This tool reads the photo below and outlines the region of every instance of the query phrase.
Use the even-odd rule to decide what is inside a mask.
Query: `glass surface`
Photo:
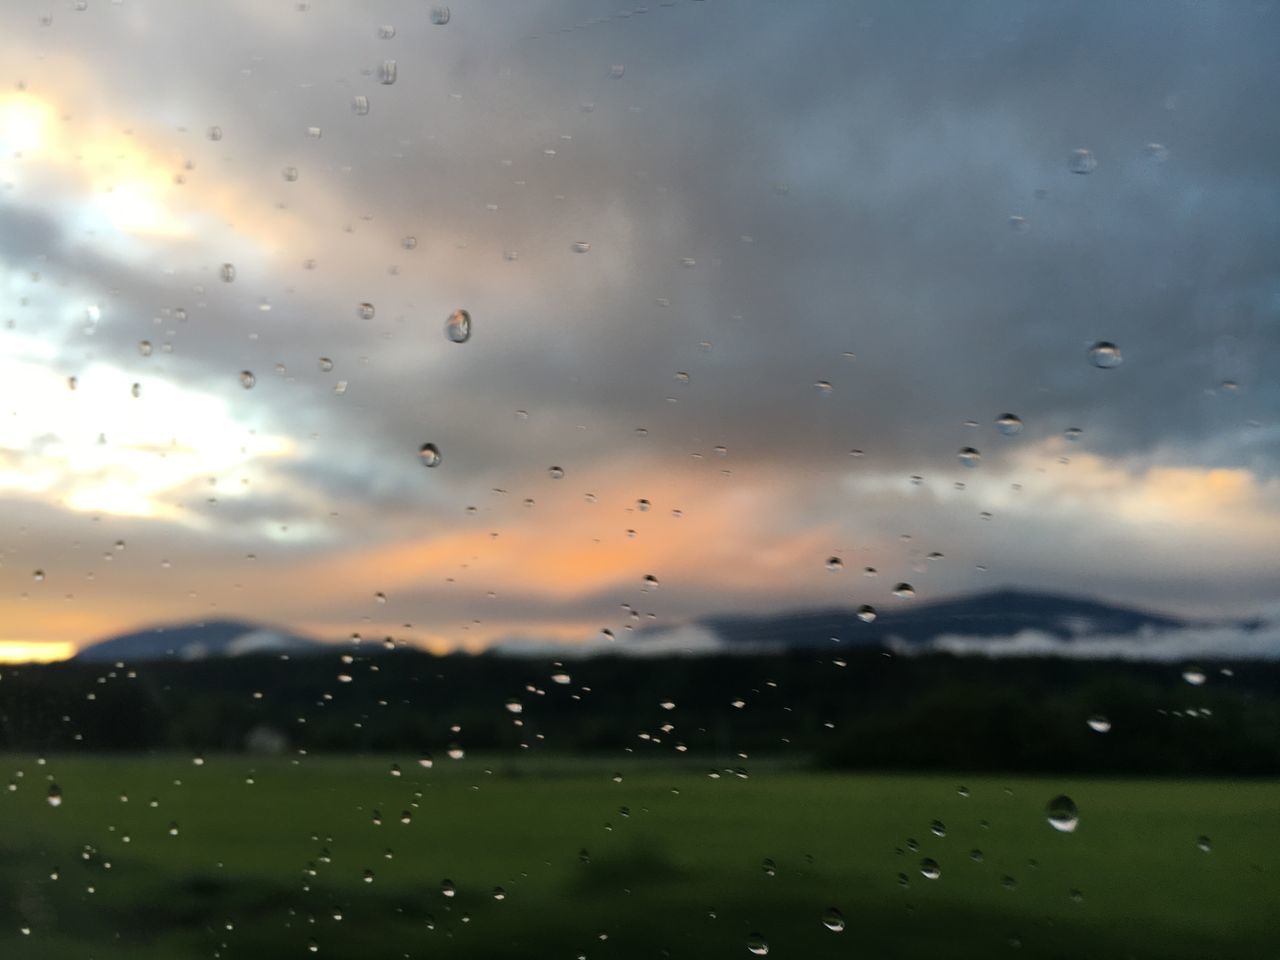
[[[44,0],[0,5],[0,958],[35,960],[246,958],[1066,957],[1259,958],[1279,955],[1280,745],[1280,271],[1280,6],[1277,2],[876,2],[425,0]]]

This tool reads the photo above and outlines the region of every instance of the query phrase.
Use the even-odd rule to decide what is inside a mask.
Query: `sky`
[[[1195,616],[1280,613],[1280,113],[1280,3],[1178,2],[982,3],[458,0],[443,25],[428,2],[17,2],[2,4],[0,107],[0,658],[63,656],[85,642],[144,625],[233,615],[329,638],[390,635],[435,650],[592,641],[651,625],[676,628],[712,613],[910,603],[1008,585],[1078,594]],[[471,339],[453,343],[444,323],[459,308],[471,314]],[[1120,365],[1094,365],[1091,344],[1116,344]],[[996,427],[1006,412],[1022,420],[1015,436]],[[916,587],[909,602],[890,596],[900,580]]]

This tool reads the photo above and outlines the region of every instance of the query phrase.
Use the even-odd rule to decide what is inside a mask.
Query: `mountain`
[[[260,653],[285,653],[296,656],[323,652],[333,648],[318,641],[258,624],[234,620],[213,620],[161,626],[100,640],[81,649],[73,659],[83,662],[133,662],[149,660],[196,660],[214,657],[230,657]]]
[[[895,638],[910,644],[924,644],[943,634],[971,637],[1011,637],[1023,631],[1034,631],[1068,641],[1075,637],[1127,635],[1166,631],[1199,625],[1192,621],[1076,597],[1012,590],[1001,590],[927,604],[905,603],[902,608],[881,613],[871,624],[860,621],[854,608],[799,611],[763,616],[722,615],[703,618],[696,623],[717,635],[726,645],[795,648],[831,647],[833,637],[848,646],[873,645]]]

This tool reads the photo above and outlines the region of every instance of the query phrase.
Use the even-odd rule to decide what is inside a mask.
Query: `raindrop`
[[[282,178],[287,182],[293,182],[297,181],[299,175],[297,167],[293,166],[285,166],[282,171]]]
[[[236,267],[231,263],[223,263],[220,269],[220,274],[222,281],[230,283],[236,279]]]
[[[1122,361],[1120,350],[1115,344],[1107,341],[1098,341],[1089,349],[1088,354],[1091,363],[1096,367],[1104,369],[1111,369],[1119,366]]]
[[[946,828],[942,821],[936,819],[931,822],[930,827],[931,832],[937,837],[941,838],[946,836]]]
[[[649,512],[651,505],[649,500],[644,498],[639,498],[636,502],[636,507],[639,512]]]
[[[449,879],[444,879],[441,883],[441,891],[442,895],[448,898],[453,898],[456,894],[456,885]]]
[[[828,381],[824,380],[820,380],[815,382],[814,386],[821,396],[829,396],[833,390],[832,384]]]
[[[938,879],[941,873],[939,864],[933,858],[923,858],[920,862],[919,867],[921,875],[927,879],[934,880]]]
[[[433,767],[434,763],[432,756],[424,753],[419,759],[418,762],[419,766],[425,769],[430,769]]]
[[[769,946],[766,940],[758,934],[752,934],[747,940],[746,944],[748,952],[753,955],[760,956],[768,955],[769,951]]]
[[[822,923],[825,928],[832,932],[840,933],[845,930],[845,921],[841,911],[834,907],[832,907],[823,912],[822,919]]]
[[[981,459],[981,454],[976,448],[970,447],[964,447],[959,451],[958,456],[959,462],[964,466],[968,468],[973,468],[977,467]]]
[[[465,750],[459,745],[455,744],[451,744],[446,751],[447,756],[451,759],[458,760],[465,758]]]
[[[657,589],[659,585],[659,582],[657,577],[651,574],[644,576],[643,583],[646,589]]]
[[[1186,670],[1182,672],[1182,677],[1185,682],[1193,686],[1200,686],[1204,684],[1207,678],[1205,673],[1201,670],[1196,668]]]
[[[1067,833],[1074,832],[1078,826],[1079,818],[1078,810],[1071,798],[1065,795],[1060,795],[1051,800],[1047,807],[1047,821],[1057,831]]]
[[[589,252],[591,248],[591,243],[584,241],[574,241],[572,244],[572,249],[574,253],[584,254]]]
[[[430,13],[430,20],[433,25],[441,26],[446,25],[450,22],[451,12],[448,6],[440,5],[432,7]]]
[[[500,901],[505,900],[506,894],[504,888],[498,886],[493,889],[493,899]]]
[[[826,561],[825,565],[827,570],[833,572],[840,572],[843,568],[843,562],[839,556],[831,556]]]
[[[1104,734],[1109,732],[1112,727],[1111,721],[1106,717],[1102,715],[1094,715],[1088,718],[1087,723],[1088,727],[1095,732]]]
[[[329,357],[320,357],[318,363],[319,369],[323,372],[329,372],[333,369],[334,363]]]
[[[615,64],[610,67],[609,74],[611,78],[618,79],[622,78],[625,73],[625,65]]]
[[[252,389],[256,383],[256,377],[251,371],[243,370],[239,375],[240,383],[244,389]]]
[[[777,870],[775,861],[770,858],[767,858],[762,861],[762,869],[766,876],[772,877],[776,875]]]
[[[420,449],[420,460],[424,466],[432,468],[438,466],[441,461],[441,456],[437,447],[431,443],[424,443]]]
[[[380,83],[384,85],[389,85],[394,84],[397,78],[397,63],[393,58],[382,62],[378,69],[378,78]]]
[[[222,127],[215,125],[208,127],[207,134],[207,138],[211,141],[221,141],[223,134]]]
[[[873,623],[877,616],[877,612],[873,606],[865,604],[860,606],[857,612],[857,616],[859,620],[865,623]]]
[[[146,358],[152,355],[153,349],[151,342],[147,340],[141,340],[138,345],[139,353]]]
[[[1068,163],[1070,172],[1083,175],[1092,173],[1096,169],[1097,163],[1096,159],[1090,150],[1083,148],[1077,148],[1071,152]]]
[[[517,699],[512,698],[505,702],[505,707],[507,711],[513,714],[521,714],[523,711],[523,704]]]
[[[995,422],[997,429],[1002,435],[1009,436],[1014,436],[1022,432],[1023,426],[1022,420],[1016,415],[1012,413],[1004,413],[999,416]]]
[[[1211,852],[1212,846],[1210,838],[1202,834],[1196,841],[1196,845],[1199,850],[1205,853]]]
[[[915,596],[915,590],[911,584],[904,582],[897,583],[892,592],[893,596],[902,599],[907,599]]]
[[[1146,159],[1153,163],[1162,164],[1168,160],[1169,152],[1167,147],[1159,143],[1153,142],[1145,145],[1143,149],[1143,154]]]
[[[50,784],[47,795],[47,801],[51,807],[60,807],[63,801],[63,794],[61,788],[56,784]]]
[[[564,478],[564,470],[560,467],[554,465],[548,468],[548,474],[551,479],[556,480]]]
[[[468,341],[471,335],[471,316],[466,309],[457,309],[447,319],[445,327],[446,336],[453,343],[464,343]]]
[[[360,319],[367,320],[373,319],[375,315],[375,308],[371,303],[363,302],[357,306],[357,314]]]
[[[1078,442],[1083,432],[1079,427],[1070,427],[1065,429],[1063,435],[1065,439],[1071,442]]]
[[[45,572],[41,569],[36,569],[33,574],[33,579],[37,581],[37,582],[45,580]]]
[[[352,98],[351,106],[354,113],[358,115],[367,115],[370,111],[370,104],[368,98],[363,95],[357,95]]]

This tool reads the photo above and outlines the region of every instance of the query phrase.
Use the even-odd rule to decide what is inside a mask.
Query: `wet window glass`
[[[39,0],[0,8],[0,956],[20,960],[197,960],[242,958],[1121,957],[1193,960],[1276,956],[1280,785],[1280,272],[1280,2],[1070,0],[1061,3],[723,0],[312,0]]]

